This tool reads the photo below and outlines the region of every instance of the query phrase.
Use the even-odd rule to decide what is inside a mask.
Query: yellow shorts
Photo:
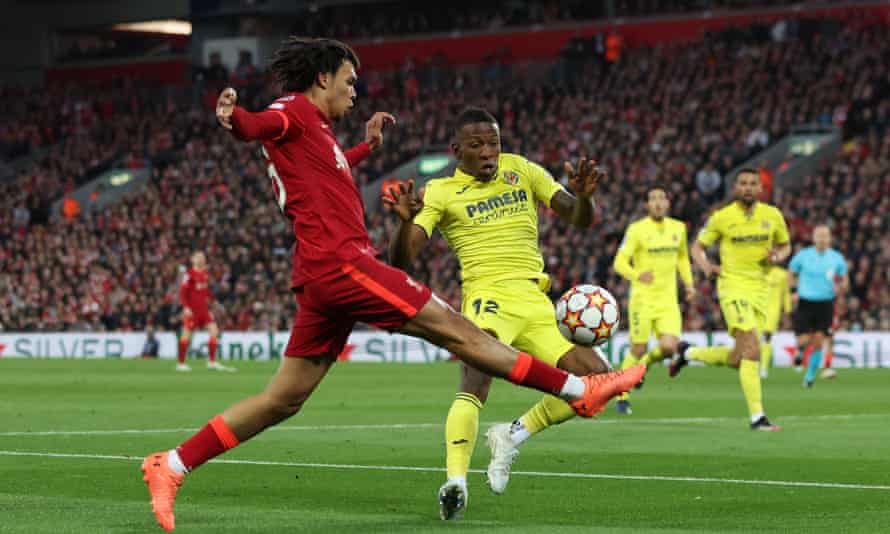
[[[629,328],[630,340],[632,344],[638,344],[647,343],[653,333],[659,338],[664,335],[679,337],[682,330],[682,320],[679,306],[676,302],[669,304],[661,304],[649,302],[639,302],[631,301],[629,305]]]
[[[761,306],[755,301],[746,298],[742,296],[729,295],[727,296],[721,296],[719,300],[724,319],[729,333],[734,336],[736,331],[763,330],[766,322],[766,317]]]
[[[480,328],[493,334],[501,341],[517,349],[528,353],[551,365],[555,366],[561,357],[575,346],[563,337],[556,325],[554,306],[547,295],[531,280],[509,280],[465,288],[462,303],[462,313]]]
[[[775,333],[779,328],[781,318],[781,314],[777,312],[775,314],[771,311],[766,314],[760,333]]]

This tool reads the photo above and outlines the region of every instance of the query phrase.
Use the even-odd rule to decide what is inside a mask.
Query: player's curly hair
[[[324,73],[335,74],[344,61],[350,61],[356,69],[360,66],[357,54],[348,44],[332,39],[291,36],[283,42],[281,47],[274,53],[271,59],[270,70],[286,92],[303,92],[311,88],[319,75]]]

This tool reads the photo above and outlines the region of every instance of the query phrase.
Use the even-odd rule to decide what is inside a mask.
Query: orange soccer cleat
[[[587,375],[581,378],[585,383],[586,387],[583,397],[569,403],[579,416],[590,418],[604,410],[605,406],[610,399],[618,394],[626,392],[642,380],[646,372],[646,365],[640,364],[624,370],[598,374]]]
[[[175,527],[175,520],[173,511],[176,494],[184,479],[184,475],[177,473],[168,466],[168,451],[151,454],[144,459],[141,469],[143,473],[143,480],[147,483],[151,497],[152,509],[159,524],[165,531],[172,531]]]

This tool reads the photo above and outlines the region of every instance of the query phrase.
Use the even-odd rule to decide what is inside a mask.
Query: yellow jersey
[[[555,193],[563,189],[544,168],[518,155],[502,153],[499,158],[497,174],[491,181],[483,182],[457,169],[452,176],[428,181],[423,199],[424,206],[414,219],[414,223],[421,227],[430,237],[435,227],[439,230],[457,256],[461,266],[463,285],[486,283],[512,279],[535,279],[543,290],[549,287],[549,278],[543,271],[544,265],[539,246],[537,202],[543,202],[548,206]]]
[[[767,274],[771,266],[767,259],[768,252],[776,245],[781,245],[789,242],[789,235],[786,223],[780,211],[773,206],[759,202],[755,203],[749,216],[739,202],[735,201],[712,214],[696,239],[705,246],[710,246],[719,240],[719,248],[721,272],[718,278],[717,288],[721,299],[725,297],[739,297],[756,302],[764,312],[768,297]]]
[[[776,318],[778,323],[781,319],[782,314],[792,312],[792,301],[790,287],[788,281],[788,271],[782,267],[776,266],[772,266],[767,273],[767,284],[769,289],[768,304],[766,312],[768,318]]]
[[[692,274],[687,245],[687,234],[686,225],[681,221],[666,216],[660,221],[646,217],[629,225],[614,261],[614,270],[631,283],[631,301],[644,298],[648,301],[660,301],[665,304],[677,302],[677,277],[678,273],[686,286],[692,285]],[[647,284],[638,281],[640,274],[647,271],[653,271],[653,281]]]

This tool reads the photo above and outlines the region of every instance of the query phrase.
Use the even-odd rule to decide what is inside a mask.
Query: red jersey
[[[209,278],[207,269],[200,270],[190,267],[184,276],[180,286],[180,302],[183,307],[190,308],[195,315],[206,315],[208,312],[208,306],[211,296],[208,282]]]
[[[261,139],[278,206],[291,223],[296,239],[293,263],[292,286],[297,287],[308,281],[338,268],[343,264],[361,255],[376,256],[365,225],[363,200],[351,174],[351,168],[370,154],[370,147],[364,142],[344,153],[332,131],[332,124],[306,96],[300,93],[292,93],[278,99],[263,112],[253,114],[236,107],[232,116],[233,134],[244,140]]]

